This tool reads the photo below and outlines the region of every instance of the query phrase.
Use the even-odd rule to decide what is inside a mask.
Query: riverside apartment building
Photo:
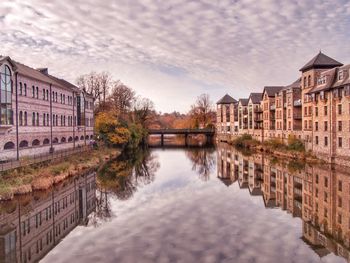
[[[261,100],[255,99],[254,118],[249,118],[249,104],[253,102],[248,99],[248,107],[240,104],[232,97],[226,94],[230,99],[230,114],[236,114],[238,125],[236,131],[226,130],[223,138],[223,130],[218,128],[223,126],[222,115],[223,100],[217,101],[217,131],[218,139],[222,141],[232,140],[236,135],[249,134],[260,141],[278,138],[286,142],[290,136],[300,139],[305,143],[305,147],[323,159],[340,164],[349,164],[350,158],[350,65],[344,65],[320,52],[300,69],[301,75],[295,82],[286,86],[265,86],[262,91]],[[233,117],[226,115],[230,121]],[[241,114],[240,106],[243,112],[248,114]],[[251,93],[249,97],[257,96]],[[248,112],[243,111],[245,106]],[[249,122],[254,119],[254,124]]]
[[[53,152],[57,150],[68,149],[87,144],[93,138],[94,110],[94,101],[92,96],[86,92],[79,89],[74,85],[62,79],[50,75],[47,68],[39,69],[35,69],[12,60],[10,57],[0,57],[0,160],[19,159],[20,157]]]

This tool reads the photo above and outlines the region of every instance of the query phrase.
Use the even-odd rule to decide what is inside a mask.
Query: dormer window
[[[344,78],[344,70],[340,70],[338,73],[338,80],[343,80]]]
[[[317,83],[318,85],[322,85],[326,83],[326,76],[320,76],[322,77],[318,78]]]

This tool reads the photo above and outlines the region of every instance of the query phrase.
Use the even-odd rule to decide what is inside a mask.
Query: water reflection
[[[346,171],[339,169],[333,169],[329,166],[306,165],[295,162],[280,162],[262,154],[257,154],[246,156],[226,144],[220,144],[217,153],[217,175],[227,186],[237,181],[240,188],[248,188],[251,195],[261,195],[266,208],[279,208],[295,217],[302,218],[302,240],[310,246],[321,258],[331,253],[342,257],[350,261],[350,174]]]
[[[126,200],[131,198],[138,187],[149,184],[154,181],[156,171],[157,171],[160,165],[157,159],[157,155],[148,150],[140,150],[127,153],[127,152],[121,155],[116,159],[112,160],[99,171],[98,176],[99,189],[103,192],[108,193],[106,192],[113,193],[119,200]]]
[[[188,148],[185,152],[187,156],[192,163],[192,170],[196,172],[199,176],[200,179],[204,181],[208,181],[210,177],[210,175],[213,171],[215,168],[215,149],[213,148]]]
[[[88,218],[95,208],[95,199],[96,177],[95,173],[91,173],[66,182],[45,193],[36,193],[32,196],[27,196],[8,202],[4,202],[0,204],[0,262],[37,262],[52,249],[67,235],[78,225],[87,225],[89,220]]]

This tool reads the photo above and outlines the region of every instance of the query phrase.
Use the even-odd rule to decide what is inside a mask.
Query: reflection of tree
[[[157,160],[157,156],[147,150],[137,150],[139,151],[126,152],[119,156],[116,160],[112,160],[99,171],[98,180],[99,188],[107,192],[112,192],[119,200],[126,200],[133,196],[138,187],[144,185],[151,183],[154,179],[155,173],[159,167],[159,164]]]
[[[201,180],[205,181],[209,180],[210,174],[214,168],[215,162],[214,148],[194,148],[186,151],[186,156],[191,160],[192,164],[192,170],[197,172]]]

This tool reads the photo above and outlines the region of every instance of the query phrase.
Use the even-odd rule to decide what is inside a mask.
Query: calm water
[[[324,262],[346,262],[349,257],[349,246],[350,176],[341,171],[332,171],[326,167],[305,167],[296,163],[281,163],[262,155],[245,156],[226,145],[221,145],[216,149],[154,149],[149,152],[140,152],[128,157],[123,156],[107,165],[99,174],[86,175],[57,187],[51,192],[23,198],[1,205],[0,262],[34,262],[40,259],[44,262]]]

